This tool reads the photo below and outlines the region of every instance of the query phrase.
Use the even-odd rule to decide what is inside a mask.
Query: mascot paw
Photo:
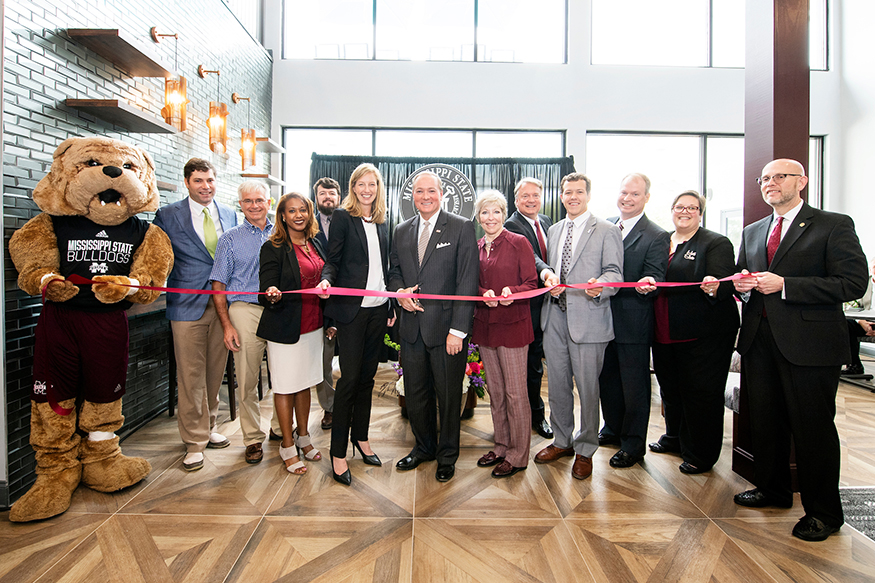
[[[93,281],[99,282],[92,285],[92,289],[97,299],[101,302],[107,304],[116,303],[125,298],[131,289],[123,286],[131,283],[130,278],[123,276],[106,276],[102,275],[93,277]]]
[[[38,475],[35,483],[12,507],[9,514],[9,521],[14,522],[26,522],[44,519],[61,514],[69,508],[72,495],[79,483],[82,475],[82,466],[76,465],[75,467],[56,472]]]
[[[46,298],[51,301],[56,302],[64,302],[69,300],[78,294],[79,288],[70,282],[62,278],[53,280],[46,288]]]
[[[83,463],[82,483],[94,490],[102,492],[114,492],[136,484],[144,479],[151,471],[151,465],[143,458],[125,456],[120,453],[116,456],[91,463]]]

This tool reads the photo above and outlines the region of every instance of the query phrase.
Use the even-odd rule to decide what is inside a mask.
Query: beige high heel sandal
[[[322,459],[321,453],[316,448],[312,446],[310,436],[311,435],[301,436],[298,433],[296,428],[293,434],[295,443],[295,446],[299,449],[299,453],[303,453],[304,458],[309,461],[318,461]],[[306,447],[313,447],[309,451],[303,451]]]
[[[295,445],[287,448],[280,446],[279,451],[281,459],[286,463],[286,469],[291,473],[298,475],[302,475],[306,473],[307,469],[303,462],[300,459],[298,453],[298,449]],[[286,462],[291,459],[298,457],[298,461],[290,464]]]

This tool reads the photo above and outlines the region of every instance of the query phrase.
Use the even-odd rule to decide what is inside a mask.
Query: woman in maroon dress
[[[494,428],[494,449],[480,458],[477,466],[484,467],[496,465],[492,472],[493,477],[508,477],[527,467],[529,455],[531,414],[528,398],[526,380],[528,346],[534,339],[528,300],[504,300],[510,294],[537,289],[538,282],[533,251],[527,239],[504,229],[503,225],[507,215],[507,202],[499,191],[490,190],[481,194],[475,203],[475,214],[486,235],[478,242],[480,268],[479,291],[486,298],[496,298],[477,305],[475,310],[472,341],[480,346],[480,354],[484,362]]]

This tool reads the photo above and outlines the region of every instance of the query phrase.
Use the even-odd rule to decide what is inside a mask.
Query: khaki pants
[[[261,415],[258,394],[258,381],[261,370],[261,365],[266,347],[266,341],[258,337],[256,333],[263,309],[262,305],[239,301],[230,304],[229,313],[231,323],[237,331],[240,342],[240,350],[234,354],[237,384],[237,403],[244,446],[263,442],[266,435],[260,426]]]

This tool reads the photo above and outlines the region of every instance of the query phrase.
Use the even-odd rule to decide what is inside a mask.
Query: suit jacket
[[[623,248],[621,234],[617,226],[591,215],[588,219],[572,256],[567,281],[571,283],[585,283],[591,278],[596,278],[600,282],[623,282]],[[568,330],[574,343],[595,343],[608,342],[614,339],[613,325],[610,306],[610,297],[616,294],[617,288],[605,287],[597,298],[591,298],[582,290],[566,289]],[[559,275],[561,253],[564,242],[560,240],[567,217],[551,227],[548,233],[548,243],[549,265],[554,272]],[[551,301],[544,301],[541,322],[542,329],[546,330],[548,319],[552,313],[560,312],[558,304]]]
[[[331,234],[322,279],[326,280],[333,286],[364,289],[367,283],[370,259],[368,253],[368,246],[363,221],[360,217],[351,217],[345,209],[337,209],[332,213]],[[353,320],[362,304],[363,297],[351,296],[331,296],[326,303],[325,315],[342,324],[347,324]],[[388,282],[388,226],[384,223],[376,225],[380,251],[379,262],[383,272],[384,282]],[[387,310],[391,311],[391,302],[387,302]]]
[[[303,302],[301,294],[283,294],[280,300],[275,303],[269,302],[265,295],[258,295],[259,303],[264,307],[257,331],[257,336],[273,342],[288,344],[295,344],[300,338]],[[301,279],[300,268],[294,248],[286,244],[276,248],[270,240],[262,246],[260,254],[259,291],[264,292],[273,285],[282,291],[301,289]],[[326,255],[324,249],[319,241],[314,238],[308,242],[324,261]]]
[[[210,275],[214,261],[194,229],[188,197],[158,209],[153,223],[165,231],[171,241],[175,262],[167,281],[167,287],[194,289],[210,289]],[[175,321],[196,321],[202,317],[211,296],[204,294],[173,294],[167,294],[166,318]],[[224,233],[238,224],[237,216],[234,210],[216,201],[221,225]]]
[[[851,218],[845,215],[823,211],[803,203],[794,223],[789,227],[771,263],[767,261],[766,247],[771,223],[771,215],[746,227],[743,232],[737,267],[751,272],[768,271],[784,277],[784,298],[781,292],[765,295],[753,290],[743,308],[742,325],[737,349],[743,356],[750,347],[765,309],[775,341],[782,355],[794,366],[839,366],[849,361],[848,334],[841,303],[861,297],[868,286],[868,267]]]
[[[418,233],[420,217],[416,216],[396,226],[391,247],[388,289],[392,291],[417,285],[422,293],[477,296],[479,273],[478,253],[473,222],[441,209],[434,217],[435,221],[421,267],[418,261]],[[407,343],[414,343],[420,333],[426,346],[433,347],[444,344],[450,328],[470,334],[474,308],[473,302],[446,300],[422,300],[423,312],[413,312],[401,311],[400,326],[400,335]]]
[[[664,281],[670,247],[670,237],[667,231],[649,220],[646,215],[642,215],[623,241],[624,254],[623,265],[624,281],[635,282],[646,276],[652,277],[658,282]],[[654,331],[653,302],[658,292],[652,292],[644,295],[631,288],[622,288],[611,299],[611,309],[614,328],[615,342],[623,344],[652,344]],[[613,217],[608,221],[616,225],[620,217]]]
[[[540,246],[535,231],[527,219],[519,211],[515,211],[506,221],[504,225],[508,231],[524,236],[528,240],[532,247],[535,257],[535,262],[538,275],[545,269],[550,269],[546,257],[541,256]],[[545,247],[547,244],[547,234],[549,229],[553,224],[551,219],[547,216],[543,214],[538,214],[538,218],[544,237]],[[540,286],[543,287],[542,281]],[[539,299],[543,299],[542,295]]]
[[[317,223],[319,227],[319,231],[315,237],[320,243],[324,249],[329,250],[328,241],[328,236],[324,230],[319,211],[317,208],[316,213]],[[333,226],[334,215],[335,216],[332,212],[331,218]]]
[[[662,294],[668,303],[669,323],[669,332],[672,340],[684,340],[702,338],[719,334],[735,335],[739,324],[738,308],[733,296],[734,288],[732,282],[722,282],[714,297],[707,295],[698,285],[663,289]],[[723,235],[700,227],[690,239],[677,247],[666,272],[666,280],[674,282],[699,282],[709,275],[719,279],[734,274],[732,243]]]

